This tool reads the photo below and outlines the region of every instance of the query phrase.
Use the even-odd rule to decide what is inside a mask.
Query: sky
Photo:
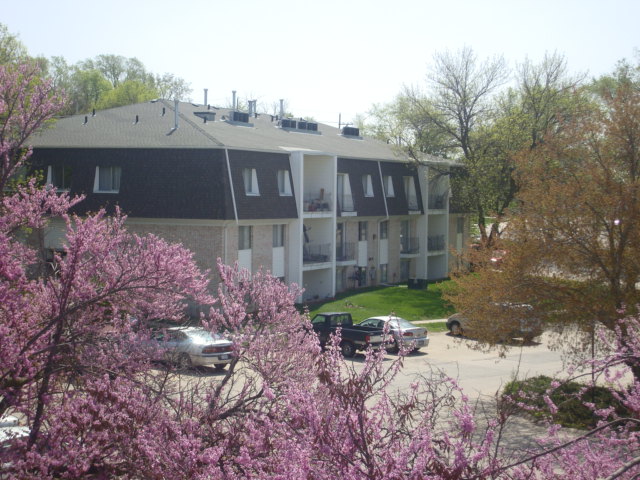
[[[283,98],[292,114],[332,125],[352,121],[356,114],[366,114],[374,104],[389,103],[406,86],[424,87],[435,53],[471,47],[480,60],[502,54],[512,69],[527,58],[538,63],[547,52],[565,55],[570,71],[595,77],[612,71],[619,59],[635,60],[635,50],[640,47],[640,0],[439,0],[287,0],[110,0],[104,3],[88,0],[0,0],[0,21],[23,42],[31,55],[62,56],[71,64],[105,53],[137,58],[154,74],[171,73],[190,82],[192,102],[203,103],[205,87],[208,91],[208,103],[217,106],[229,106],[234,89],[241,100],[258,99],[258,111],[268,111]]]

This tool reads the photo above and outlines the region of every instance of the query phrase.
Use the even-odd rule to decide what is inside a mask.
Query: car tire
[[[450,324],[450,331],[452,335],[459,336],[463,334],[463,331],[459,322],[455,321]]]
[[[226,364],[222,363],[219,363],[214,365],[215,370],[219,372],[224,370],[226,368]]]
[[[400,350],[400,348],[397,340],[394,340],[393,346],[387,349],[387,351],[394,354],[399,352]]]
[[[349,358],[353,357],[355,355],[356,351],[355,345],[351,342],[347,341],[342,341],[340,345],[341,351],[344,357]]]
[[[190,355],[187,353],[181,353],[178,358],[178,360],[177,365],[179,370],[186,370],[192,367],[192,363]]]

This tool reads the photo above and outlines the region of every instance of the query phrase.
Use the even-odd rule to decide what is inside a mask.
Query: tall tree
[[[22,44],[17,36],[10,33],[6,25],[0,23],[0,65],[3,65],[11,63],[17,63],[26,59],[28,55],[27,50],[23,44]]]
[[[583,338],[588,340],[598,324],[614,330],[621,308],[634,313],[640,303],[640,241],[640,94],[634,81],[618,82],[615,89],[605,91],[597,104],[559,120],[553,135],[547,135],[535,149],[525,148],[517,158],[518,204],[509,219],[509,236],[502,242],[508,253],[499,269],[489,268],[459,279],[461,290],[451,298],[458,308],[485,325],[486,337],[491,341],[496,339],[489,331],[502,317],[499,306],[509,301],[534,304],[534,311],[519,314],[545,320],[560,331],[577,326],[589,335]],[[486,285],[493,285],[488,292]]]
[[[155,77],[154,84],[160,98],[169,99],[187,100],[192,91],[190,84],[183,79],[175,76],[174,74],[166,73],[162,75],[156,75]]]
[[[478,222],[484,245],[492,242],[493,236],[486,236],[486,223],[487,207],[483,197],[488,179],[485,175],[487,164],[485,136],[481,131],[490,125],[495,113],[494,95],[508,78],[508,71],[503,57],[497,57],[480,62],[471,48],[466,47],[455,53],[446,51],[434,55],[434,63],[428,76],[428,90],[425,94],[416,89],[406,89],[405,94],[417,116],[431,131],[436,130],[442,136],[446,137],[449,151],[453,151],[453,155],[463,161],[469,173],[465,178],[468,186],[459,190],[470,196],[468,201],[477,213]]]
[[[4,194],[7,183],[12,176],[16,174],[30,153],[29,149],[26,143],[28,137],[44,127],[54,114],[61,110],[63,105],[63,98],[56,94],[52,81],[42,78],[40,69],[33,62],[28,63],[0,65],[0,197]]]
[[[103,109],[139,103],[148,101],[158,97],[158,93],[156,89],[136,80],[127,80],[116,87],[102,94],[97,103],[98,108]]]

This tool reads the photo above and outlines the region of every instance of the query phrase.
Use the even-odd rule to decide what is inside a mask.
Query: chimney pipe
[[[208,90],[206,87],[204,90],[204,105],[207,105],[208,103]]]
[[[280,117],[281,119],[284,118],[284,99],[280,99]]]
[[[236,90],[233,90],[232,93],[232,110],[236,111]]]

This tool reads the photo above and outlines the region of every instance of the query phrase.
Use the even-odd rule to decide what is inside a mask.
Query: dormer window
[[[243,179],[245,190],[245,195],[259,195],[258,183],[256,169],[254,168],[244,168],[243,171]]]
[[[393,178],[388,175],[383,177],[383,183],[386,197],[395,197],[393,182]]]
[[[69,191],[71,186],[71,169],[69,166],[61,165],[55,165],[51,166],[48,166],[47,173],[47,179],[46,183],[52,185],[59,191]]]
[[[97,166],[96,169],[94,181],[94,193],[119,193],[121,174],[121,167],[117,166]]]
[[[290,175],[288,170],[278,170],[277,175],[278,188],[280,196],[291,196],[292,194],[291,188]]]
[[[404,185],[405,193],[408,204],[408,210],[415,211],[419,210],[417,197],[416,192],[414,177],[410,176],[406,176],[404,179]]]
[[[374,197],[373,188],[372,178],[371,174],[366,174],[364,175],[363,176],[363,186],[364,196],[367,197]]]

